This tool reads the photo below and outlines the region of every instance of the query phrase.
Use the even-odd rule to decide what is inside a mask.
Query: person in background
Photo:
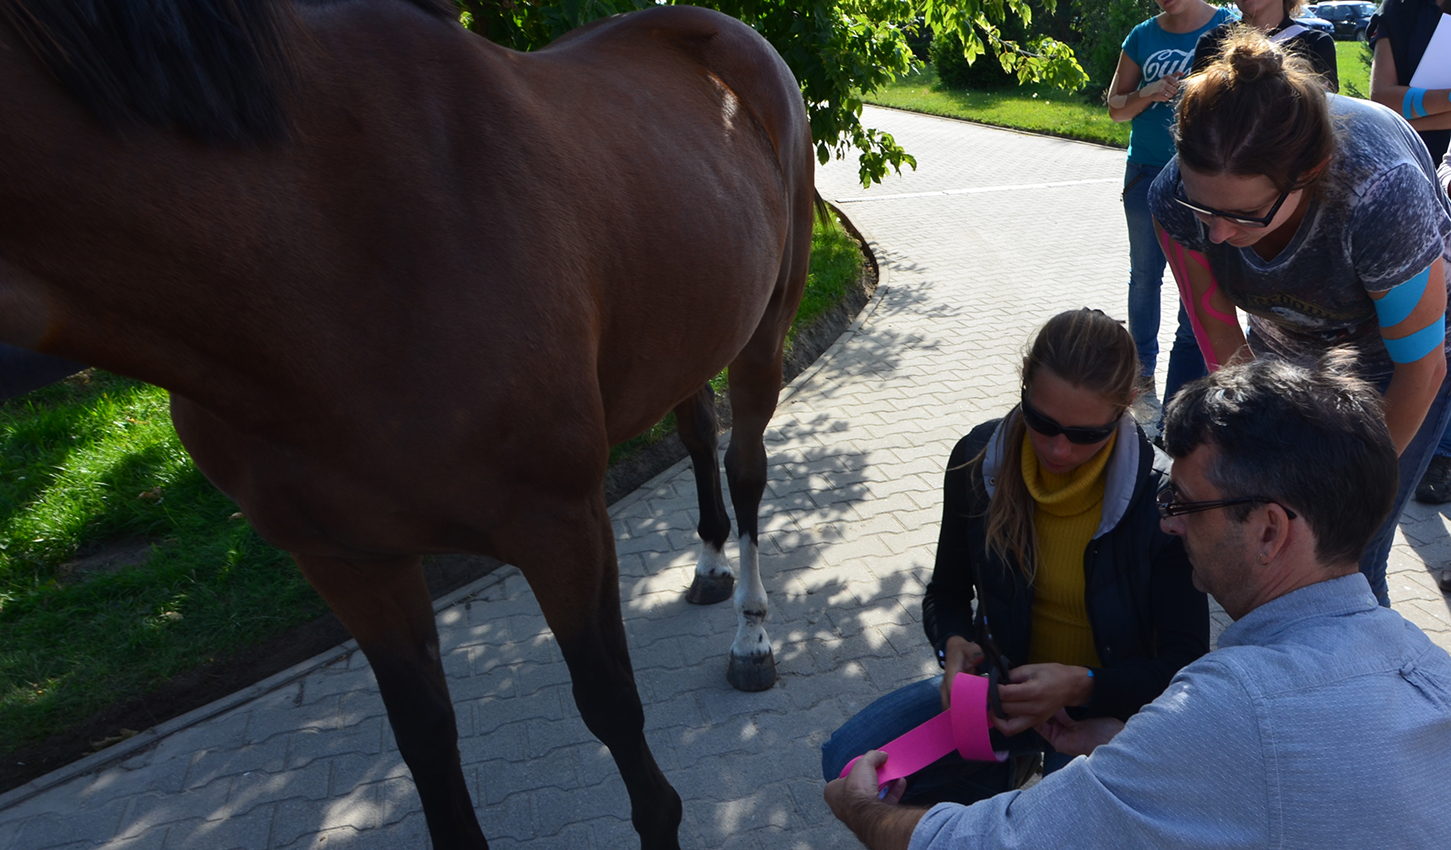
[[[1159,499],[1164,530],[1183,539],[1197,586],[1209,592],[1235,621],[1219,638],[1218,648],[1182,669],[1163,694],[1126,721],[1056,717],[1042,728],[1057,748],[1086,754],[1026,790],[1005,793],[968,807],[944,803],[929,809],[902,805],[900,779],[879,800],[876,769],[888,760],[882,751],[868,752],[845,778],[828,783],[823,796],[834,814],[871,850],[994,850],[1010,848],[1113,848],[1117,850],[1195,850],[1253,848],[1444,850],[1451,821],[1451,797],[1443,787],[1451,762],[1451,657],[1398,613],[1379,607],[1357,565],[1362,550],[1390,512],[1397,488],[1397,457],[1376,390],[1351,375],[1354,360],[1335,351],[1314,367],[1263,359],[1229,367],[1184,388],[1167,410],[1164,441],[1174,459],[1170,485]]]
[[[1130,252],[1130,274],[1128,292],[1128,326],[1137,348],[1141,371],[1138,386],[1141,396],[1136,411],[1154,436],[1158,428],[1158,413],[1153,409],[1154,377],[1158,358],[1162,280],[1166,261],[1155,234],[1146,196],[1150,185],[1174,153],[1170,128],[1173,118],[1173,101],[1182,78],[1189,72],[1195,46],[1203,33],[1231,19],[1228,12],[1200,0],[1155,0],[1163,11],[1138,25],[1126,36],[1107,98],[1109,116],[1116,122],[1132,121],[1122,197],[1128,229]],[[1181,306],[1163,396],[1167,402],[1182,384],[1203,374],[1205,368],[1186,315]]]
[[[1315,73],[1321,77],[1328,92],[1339,92],[1337,56],[1334,38],[1329,34],[1311,29],[1293,21],[1293,14],[1305,4],[1299,0],[1236,0],[1242,16],[1240,22],[1227,22],[1203,34],[1195,50],[1192,69],[1195,73],[1205,70],[1219,54],[1225,39],[1235,26],[1249,26],[1263,33],[1273,42],[1305,58]]]
[[[884,695],[843,725],[823,747],[823,778],[833,780],[851,759],[895,739],[948,707],[954,677],[976,673],[990,652],[1018,663],[999,692],[1006,717],[994,719],[1021,767],[1036,765],[1040,753],[1046,775],[1066,764],[1072,754],[1058,751],[1033,730],[1066,708],[1074,717],[1126,719],[1163,691],[1176,671],[1208,650],[1208,599],[1193,587],[1180,541],[1160,531],[1156,502],[1169,460],[1148,441],[1128,411],[1138,370],[1134,341],[1121,324],[1095,310],[1079,309],[1056,315],[1038,332],[1023,362],[1021,402],[1004,418],[984,422],[959,441],[947,462],[942,520],[933,574],[923,602],[923,626],[944,672]],[[914,775],[908,800],[971,802],[1019,785],[1032,771],[966,762],[954,753]]]
[[[1259,31],[1242,28],[1228,38],[1220,57],[1204,72],[1190,77],[1178,108],[1177,157],[1159,174],[1149,200],[1206,358],[1216,367],[1256,357],[1302,361],[1344,344],[1355,350],[1359,372],[1382,391],[1387,424],[1400,456],[1400,491],[1393,510],[1363,555],[1362,566],[1380,603],[1390,605],[1385,567],[1398,518],[1451,416],[1447,362],[1445,257],[1451,256],[1451,205],[1423,145],[1401,116],[1374,102],[1327,94],[1304,60],[1269,42]],[[1249,336],[1240,327],[1237,311],[1249,312]]]
[[[1385,0],[1367,28],[1367,38],[1373,49],[1370,88],[1371,99],[1401,113],[1426,145],[1433,162],[1439,162],[1451,147],[1451,91],[1414,89],[1409,84],[1418,69],[1435,30],[1446,13],[1451,13],[1451,0]],[[1415,498],[1422,503],[1441,504],[1451,501],[1451,427],[1447,427],[1415,492]],[[1451,589],[1451,570],[1444,570],[1442,590]]]

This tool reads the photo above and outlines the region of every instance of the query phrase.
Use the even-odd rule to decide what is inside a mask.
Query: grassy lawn
[[[260,643],[323,614],[326,608],[285,555],[264,542],[194,467],[172,428],[164,389],[95,371],[0,405],[0,597],[0,753],[48,737],[110,705],[133,699],[210,660]],[[810,290],[797,321],[826,311],[857,279],[862,259],[855,242],[834,222],[816,235]],[[100,548],[125,554],[120,564],[87,556]]]
[[[870,103],[925,113],[965,119],[981,123],[1106,144],[1127,148],[1130,123],[1116,124],[1110,119],[1098,93],[1070,93],[1041,86],[1019,86],[993,90],[955,90],[942,87],[930,66],[924,66],[915,72],[866,97]],[[1357,41],[1337,42],[1337,68],[1343,94],[1366,98],[1369,88],[1369,67],[1359,59],[1364,46]]]
[[[1356,41],[1337,41],[1336,45],[1337,55],[1337,71],[1340,83],[1340,91],[1343,94],[1367,99],[1369,95],[1369,76],[1370,68],[1368,62],[1362,60],[1362,55],[1369,57],[1368,46]]]
[[[944,116],[962,118],[982,123],[1107,144],[1127,148],[1129,134],[1129,124],[1117,124],[1110,119],[1105,107],[1091,103],[1082,93],[1070,93],[1048,87],[1021,86],[994,90],[971,91],[947,89],[941,86],[932,67],[927,66],[866,97],[870,103]]]
[[[128,379],[95,372],[0,405],[0,574],[0,749],[6,750],[53,733],[115,701],[133,697],[216,656],[265,639],[322,614],[325,608],[284,554],[263,543],[243,520],[230,518],[237,509],[199,474],[182,448],[171,425],[166,391]],[[96,563],[81,556],[114,541],[129,541],[127,565]]]

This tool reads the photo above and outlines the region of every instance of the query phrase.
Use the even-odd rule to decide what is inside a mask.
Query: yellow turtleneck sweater
[[[1034,527],[1040,553],[1035,573],[1028,663],[1055,662],[1071,666],[1100,667],[1085,603],[1084,553],[1101,521],[1108,458],[1112,453],[1117,434],[1087,462],[1065,475],[1057,475],[1041,469],[1029,438],[1025,433],[1021,455],[1023,479],[1035,502]]]

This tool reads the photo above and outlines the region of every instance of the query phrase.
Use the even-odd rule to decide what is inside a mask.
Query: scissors
[[[977,624],[977,642],[985,656],[989,680],[988,697],[990,706],[994,714],[1001,719],[1007,719],[1008,715],[1003,711],[999,691],[999,685],[1010,681],[1009,672],[1013,666],[1008,658],[1002,654],[996,643],[988,626],[987,617],[983,616]]]

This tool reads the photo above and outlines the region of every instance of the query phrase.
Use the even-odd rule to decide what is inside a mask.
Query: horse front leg
[[[359,644],[374,672],[401,755],[409,768],[421,799],[434,850],[487,850],[488,845],[478,823],[460,764],[455,714],[445,681],[432,602],[421,568],[421,556],[384,560],[356,560],[293,554],[301,570]]]
[[[677,433],[689,453],[697,489],[700,517],[697,532],[703,542],[693,581],[685,597],[688,603],[702,605],[714,604],[730,598],[735,584],[735,575],[724,545],[730,530],[730,522],[723,503],[718,458],[717,420],[714,391],[707,383],[693,396],[676,406]]]
[[[630,661],[622,618],[613,532],[602,496],[588,507],[584,520],[540,533],[530,548],[537,556],[519,567],[528,579],[570,671],[574,698],[587,729],[609,748],[630,797],[633,823],[644,850],[677,850],[683,803],[656,763],[644,734],[644,715]]]

